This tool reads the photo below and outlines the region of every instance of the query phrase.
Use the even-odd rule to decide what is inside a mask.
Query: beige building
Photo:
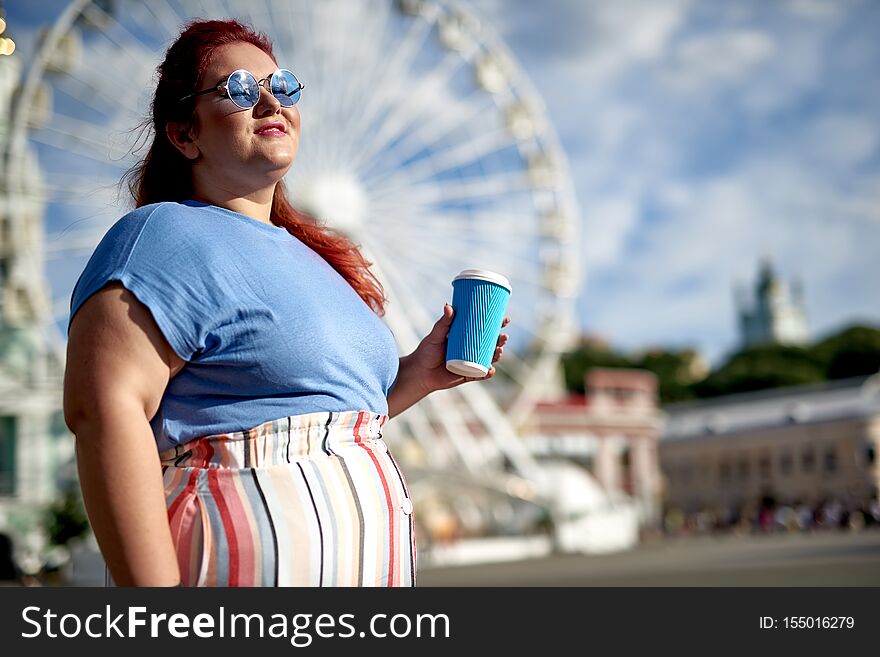
[[[722,515],[733,509],[754,508],[767,496],[777,504],[815,504],[834,499],[849,507],[858,507],[877,497],[880,486],[880,460],[876,457],[880,446],[880,374],[872,376],[814,385],[749,393],[665,407],[667,415],[659,446],[660,463],[665,485],[664,506],[689,513],[706,509]]]
[[[72,480],[73,441],[63,421],[61,384],[63,373],[63,354],[49,348],[47,337],[51,324],[50,292],[43,273],[43,204],[39,173],[33,153],[29,153],[21,170],[21,188],[10,189],[10,170],[6,169],[10,132],[11,100],[22,70],[21,62],[14,56],[0,56],[0,533],[11,536],[18,553],[38,551],[46,544],[45,517],[47,507]]]
[[[536,458],[564,458],[577,463],[588,470],[605,491],[626,493],[636,501],[642,526],[655,527],[659,522],[661,483],[658,461],[657,444],[661,426],[661,413],[657,404],[657,379],[650,371],[594,368],[586,373],[586,395],[571,395],[556,401],[538,403],[529,423],[522,431],[523,438]]]

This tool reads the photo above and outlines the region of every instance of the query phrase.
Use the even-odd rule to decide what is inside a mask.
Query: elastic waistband
[[[332,456],[347,447],[381,439],[381,430],[389,416],[368,411],[360,410],[341,412],[319,412],[286,417],[269,421],[251,429],[200,437],[159,454],[163,466],[207,468],[251,468],[282,464],[319,455]]]

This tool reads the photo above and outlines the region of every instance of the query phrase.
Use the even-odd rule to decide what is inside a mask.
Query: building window
[[[762,454],[759,460],[759,474],[762,479],[769,479],[771,476],[771,459],[769,454]]]
[[[837,468],[837,453],[835,447],[830,447],[825,450],[823,463],[825,473],[831,473],[836,472]]]
[[[744,458],[739,461],[737,470],[738,474],[739,481],[746,481],[749,479],[750,473],[749,461]]]
[[[812,472],[815,466],[815,454],[813,449],[814,448],[810,447],[805,449],[802,453],[802,470],[805,472]]]
[[[681,475],[682,484],[687,485],[691,482],[693,475],[693,465],[691,461],[687,460],[683,462],[682,461],[680,473]]]
[[[719,478],[722,483],[729,483],[731,476],[732,471],[731,462],[725,461],[720,464],[719,471]]]
[[[13,496],[16,492],[16,422],[16,418],[11,416],[0,417],[0,496]]]
[[[865,459],[866,465],[870,467],[876,462],[876,446],[873,442],[868,442],[865,447]]]
[[[791,474],[793,467],[793,459],[791,451],[786,451],[781,454],[779,462],[779,470],[782,475],[787,475]]]

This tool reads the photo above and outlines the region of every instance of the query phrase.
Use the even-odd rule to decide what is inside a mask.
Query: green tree
[[[692,385],[697,376],[694,366],[697,355],[694,350],[674,351],[659,350],[646,353],[634,361],[634,367],[651,371],[658,377],[658,396],[662,404],[689,400],[695,397]]]
[[[828,337],[814,345],[812,352],[815,358],[824,365],[826,378],[830,380],[876,374],[880,369],[880,330],[865,326],[855,325]]]
[[[54,545],[65,545],[70,541],[85,534],[89,526],[86,514],[80,496],[74,492],[69,492],[52,504],[46,512],[46,527],[50,542]]]
[[[589,369],[597,367],[620,368],[630,368],[634,365],[629,358],[612,350],[589,344],[580,347],[562,356],[562,363],[566,388],[571,392],[585,394],[585,374]]]
[[[705,379],[693,385],[693,390],[697,396],[703,398],[787,386],[815,383],[825,380],[825,370],[822,363],[807,349],[795,346],[779,345],[762,345],[747,348],[732,355],[722,366],[715,370]]]
[[[644,369],[653,372],[658,378],[660,402],[664,404],[696,398],[704,398],[788,386],[816,383],[828,380],[876,374],[880,369],[880,329],[856,324],[829,336],[809,348],[775,344],[748,347],[730,355],[726,361],[701,380],[697,353],[692,350],[654,350],[637,356],[624,354],[594,342],[585,343],[562,358],[567,389],[573,392],[584,393],[584,378],[587,370],[596,367]]]

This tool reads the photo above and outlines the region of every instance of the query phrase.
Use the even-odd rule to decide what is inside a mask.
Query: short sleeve
[[[395,387],[397,383],[399,376],[399,371],[395,375],[393,380],[387,391],[386,396],[390,395],[392,391]]]
[[[118,281],[149,309],[157,325],[177,355],[188,362],[203,346],[213,319],[205,311],[205,284],[199,280],[199,258],[192,248],[193,239],[188,239],[184,219],[175,212],[177,204],[161,203],[140,208],[124,216],[106,233],[94,252],[77,282],[72,295],[68,331],[75,314],[86,300],[109,283]]]

